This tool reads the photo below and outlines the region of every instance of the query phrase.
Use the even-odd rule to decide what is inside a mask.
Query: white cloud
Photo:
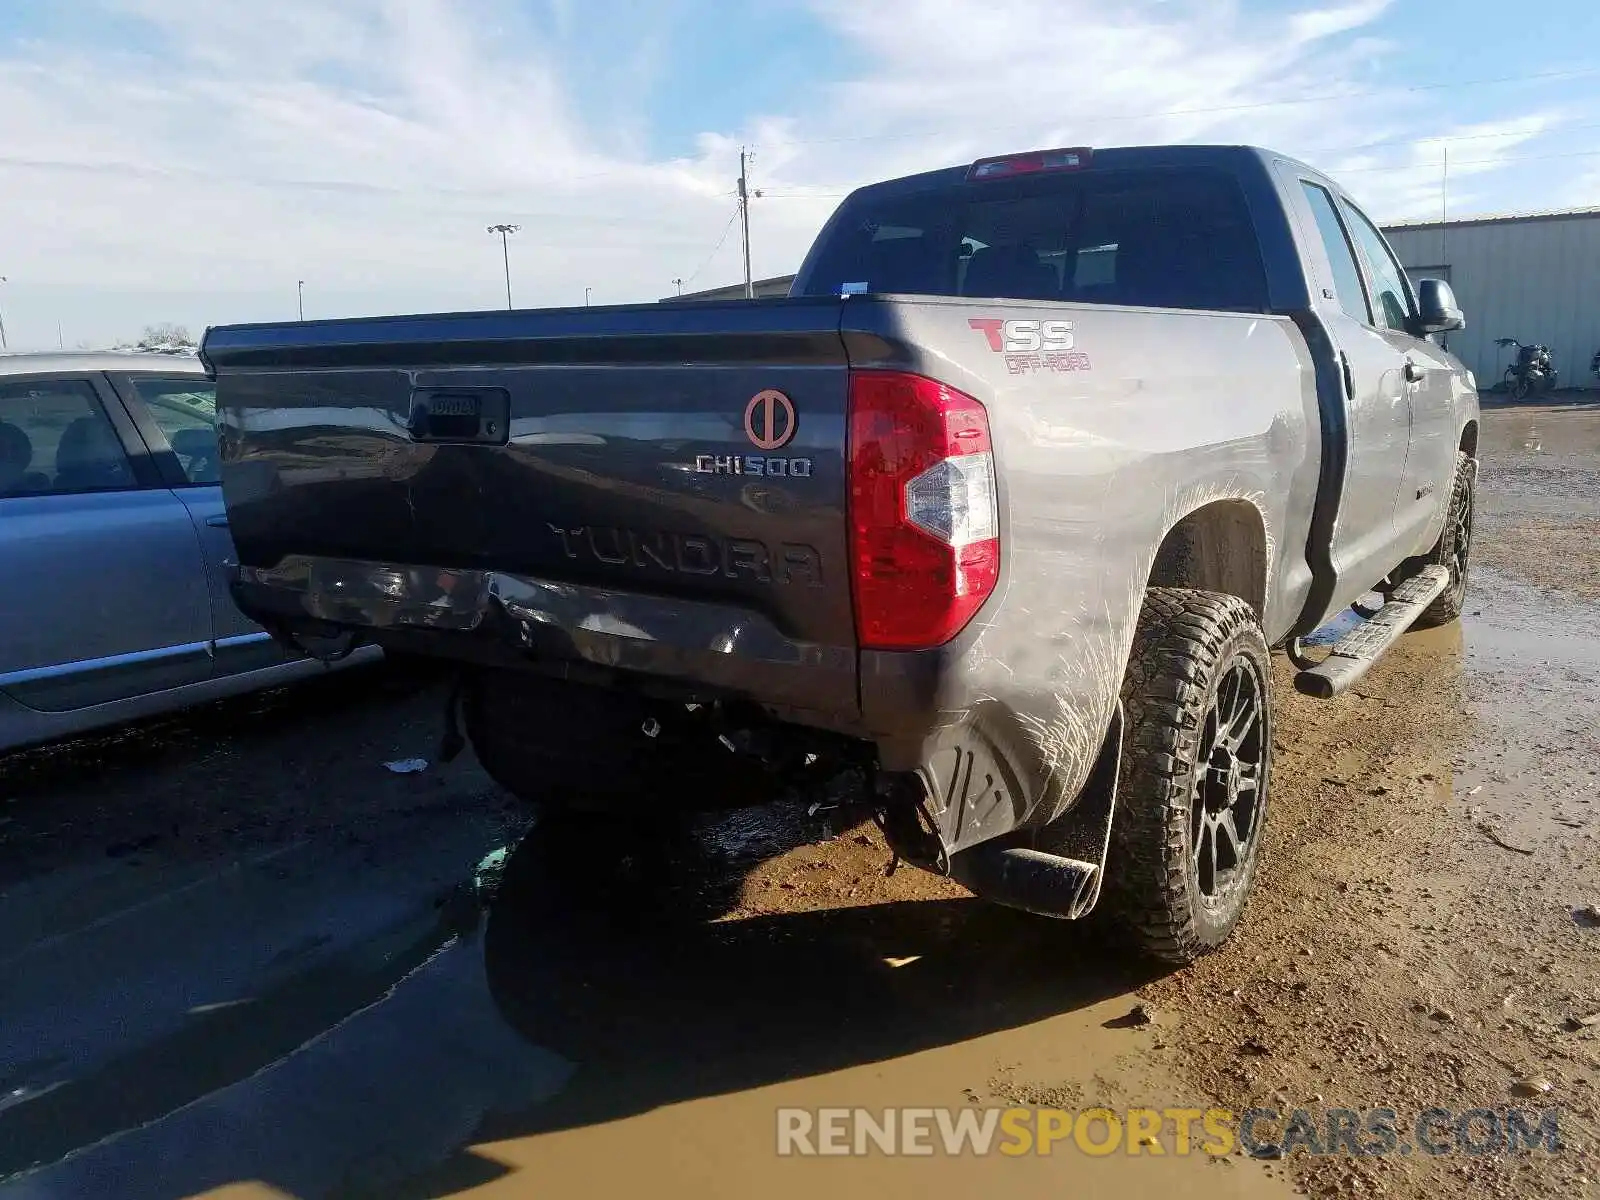
[[[1371,28],[1386,5],[1366,0],[1271,17],[1224,0],[1106,5],[1088,0],[811,0],[863,69],[838,85],[796,88],[790,111],[748,115],[700,135],[691,155],[664,161],[641,150],[651,90],[677,86],[651,39],[662,23],[690,19],[676,1],[655,8],[657,25],[619,30],[608,64],[573,61],[569,39],[581,6],[557,0],[532,13],[508,0],[347,0],[338,7],[302,0],[217,5],[213,0],[101,0],[123,17],[143,22],[158,48],[148,52],[56,43],[30,45],[0,65],[0,216],[7,325],[17,342],[53,343],[58,318],[72,341],[132,333],[146,321],[216,322],[292,315],[296,279],[306,279],[309,315],[492,306],[502,294],[501,260],[486,223],[519,222],[511,266],[519,304],[581,303],[587,285],[598,302],[655,299],[704,260],[730,215],[738,146],[756,143],[755,182],[773,194],[752,209],[756,273],[790,271],[841,192],[860,182],[1030,145],[1186,140],[1253,140],[1352,171],[1348,184],[1383,218],[1419,214],[1428,204],[1427,147],[1386,146],[1347,156],[1323,151],[1438,132],[1439,97],[1401,92],[1372,95],[1370,66],[1392,50]],[[1477,128],[1462,166],[1481,169],[1561,117],[1540,112]],[[580,112],[574,79],[604,69],[611,106]],[[740,268],[732,237],[695,286],[731,281]],[[1285,99],[1342,95],[1346,101],[1281,104]],[[705,36],[716,36],[715,14],[700,11]]]
[[[1380,16],[1390,7],[1392,0],[1357,0],[1357,2],[1335,7],[1311,10],[1291,16],[1288,23],[1290,40],[1300,44],[1365,27]]]

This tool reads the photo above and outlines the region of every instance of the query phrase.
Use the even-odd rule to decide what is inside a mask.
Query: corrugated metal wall
[[[1600,213],[1526,218],[1479,224],[1413,226],[1387,229],[1385,233],[1412,278],[1437,273],[1420,268],[1449,267],[1439,274],[1450,282],[1467,317],[1467,328],[1446,338],[1449,347],[1474,371],[1485,390],[1501,379],[1513,356],[1493,342],[1500,336],[1550,345],[1562,386],[1594,387],[1600,384],[1590,372],[1590,361],[1600,346]]]

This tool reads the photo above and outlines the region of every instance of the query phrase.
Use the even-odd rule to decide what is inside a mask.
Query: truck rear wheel
[[[605,689],[513,670],[479,670],[466,679],[461,706],[465,731],[481,765],[495,782],[520,799],[546,807],[593,813],[690,811],[764,802],[770,796],[764,771],[748,758],[728,752],[705,722],[694,720],[683,706],[651,701],[619,690]]]
[[[1122,692],[1127,722],[1120,787],[1102,904],[1119,933],[1148,955],[1172,963],[1185,964],[1220,946],[1231,935],[1253,887],[1268,804],[1271,753],[1270,658],[1257,618],[1248,604],[1234,596],[1186,589],[1151,588],[1145,596]]]
[[[649,780],[648,741],[641,727],[645,718],[619,697],[589,688],[516,671],[475,671],[465,683],[461,707],[466,734],[481,765],[495,782],[523,801],[598,813],[615,809]]]

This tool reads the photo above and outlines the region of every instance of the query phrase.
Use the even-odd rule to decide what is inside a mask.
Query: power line
[[[1451,159],[1451,166],[1494,165],[1600,156],[1600,150],[1581,151],[1531,155],[1504,155],[1491,158],[1469,159]],[[1434,167],[1439,165],[1438,161],[1387,164],[1339,169],[1335,174],[1342,175],[1382,171],[1395,173]],[[795,192],[765,191],[762,198],[779,200],[840,199],[852,194],[849,192]],[[1345,153],[1380,145],[1417,145],[1440,141],[1469,140],[1465,137],[1461,139],[1444,139],[1434,138],[1418,139],[1414,142],[1372,143],[1367,146],[1356,146],[1306,152],[1310,154],[1326,154]],[[1468,135],[1473,139],[1480,135]],[[1599,124],[1591,127],[1600,128]]]
[[[1451,168],[1470,165],[1493,165],[1575,158],[1600,157],[1600,150],[1583,151],[1540,155],[1504,156],[1493,158],[1450,160]],[[1409,164],[1361,167],[1339,170],[1338,175],[1384,171],[1395,173],[1411,170],[1430,169],[1440,164],[1436,162],[1409,163]]]
[[[696,270],[688,276],[683,278],[681,282],[685,284],[692,283],[712,262],[725,244],[734,223],[740,216],[741,208],[737,206],[730,215],[721,235],[713,248],[706,258]]]
[[[1390,139],[1343,146],[1317,148],[1303,153],[1327,154],[1352,152],[1359,150],[1390,147],[1422,146],[1436,143],[1446,145],[1457,142],[1552,136],[1600,128],[1600,122],[1585,123],[1545,127],[1536,129],[1513,130],[1490,133],[1436,135],[1404,139]]]
[[[1453,81],[1237,104],[1173,109],[1139,113],[1092,115],[1080,118],[1083,124],[1160,119],[1171,117],[1254,111],[1303,105],[1473,87],[1588,77],[1600,74],[1600,69],[1589,68]],[[931,139],[949,137],[947,130],[897,134],[871,134],[830,138],[787,141],[784,146],[826,145],[865,142]],[[1037,127],[1011,125],[1003,127],[992,127],[992,132]]]

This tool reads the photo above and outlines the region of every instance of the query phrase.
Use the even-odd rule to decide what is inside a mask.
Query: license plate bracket
[[[509,394],[506,389],[494,387],[442,387],[416,389],[411,393],[409,429],[414,441],[434,443],[505,444],[509,433]]]

